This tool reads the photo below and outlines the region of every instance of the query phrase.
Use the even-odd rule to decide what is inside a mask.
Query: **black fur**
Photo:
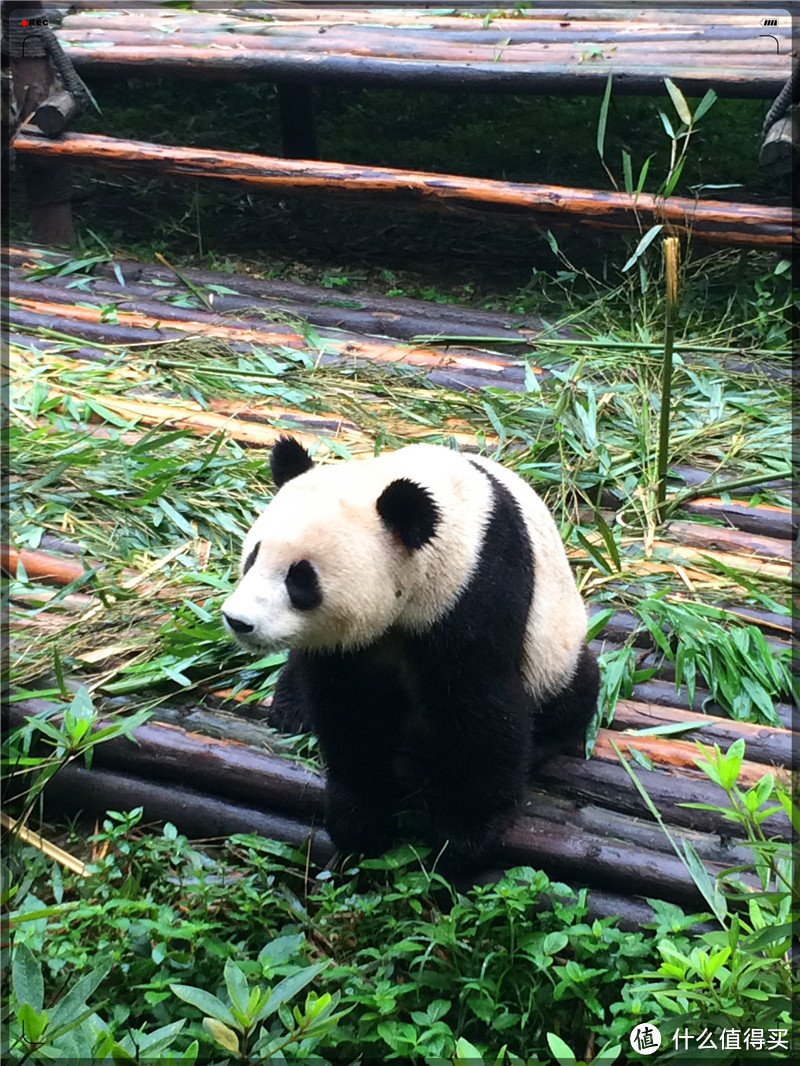
[[[298,441],[288,435],[284,435],[279,438],[272,448],[270,454],[270,467],[273,479],[277,487],[281,488],[287,482],[313,468],[314,464],[308,453]]]
[[[421,722],[425,734],[418,738],[428,766],[429,840],[436,852],[445,846],[440,866],[449,872],[473,869],[485,859],[520,800],[530,769],[584,730],[597,702],[598,668],[587,647],[575,677],[564,691],[538,708],[524,690],[519,669],[524,631],[534,580],[532,551],[522,515],[510,492],[485,469],[475,464],[492,484],[494,502],[483,550],[472,580],[450,612],[423,635],[392,631],[366,649],[344,653],[292,652],[280,678],[271,719],[280,728],[296,733],[312,727],[319,737],[327,768],[326,821],[337,848],[348,853],[380,854],[391,842],[401,788],[396,771],[399,756],[414,739],[415,722]]]
[[[290,565],[285,582],[292,605],[298,610],[310,610],[319,606],[322,601],[322,594],[317,573],[312,563],[304,559]]]
[[[439,510],[429,491],[408,478],[400,478],[391,482],[381,494],[377,502],[377,510],[384,524],[392,533],[396,534],[408,550],[419,549],[434,536],[439,520]]]
[[[231,632],[238,634],[246,634],[252,632],[255,627],[251,624],[240,620],[224,612],[223,611],[223,616]]]
[[[253,547],[243,565],[242,572],[243,577],[252,567],[258,555],[260,547],[260,542]]]

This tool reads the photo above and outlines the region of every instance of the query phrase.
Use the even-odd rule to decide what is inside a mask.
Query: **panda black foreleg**
[[[436,853],[444,847],[438,867],[447,874],[473,870],[486,861],[504,829],[511,820],[524,791],[530,752],[530,702],[517,678],[507,678],[492,683],[461,687],[459,703],[452,706],[444,750],[437,766],[431,815],[431,842]]]
[[[269,714],[269,724],[281,732],[289,734],[296,734],[310,731],[313,727],[312,715],[304,683],[302,653],[291,652],[286,663],[281,670],[273,698]]]
[[[379,657],[371,650],[337,655],[310,655],[304,660],[315,730],[319,739],[326,770],[326,829],[341,852],[374,856],[380,854],[391,845],[394,833],[392,816],[397,798],[397,785],[392,766],[400,723],[406,712],[400,691]]]
[[[566,688],[537,707],[534,716],[533,741],[529,769],[534,770],[572,744],[583,740],[588,726],[595,712],[600,688],[600,674],[597,659],[587,645],[581,651],[574,674]]]

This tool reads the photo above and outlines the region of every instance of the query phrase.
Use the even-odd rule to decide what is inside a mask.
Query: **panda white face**
[[[397,569],[391,565],[395,551],[389,531],[383,529],[373,502],[372,510],[319,492],[303,478],[284,487],[247,534],[242,553],[241,580],[233,594],[222,604],[225,626],[243,647],[263,652],[288,648],[319,649],[350,648],[371,642],[394,622],[402,596],[396,596]]]
[[[315,467],[305,450],[292,438],[282,438],[273,448],[270,463],[279,491],[248,533],[243,546],[240,583],[222,607],[226,627],[243,647],[260,652],[289,649],[318,650],[353,649],[374,643],[393,625],[421,632],[449,609],[468,581],[477,562],[491,500],[490,483],[466,459],[445,448],[419,444],[371,459]]]

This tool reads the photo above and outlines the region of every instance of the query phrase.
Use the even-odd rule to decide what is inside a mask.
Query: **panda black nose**
[[[224,612],[223,611],[223,616],[230,629],[235,633],[242,634],[246,634],[250,633],[254,630],[254,626],[239,619],[235,618]]]

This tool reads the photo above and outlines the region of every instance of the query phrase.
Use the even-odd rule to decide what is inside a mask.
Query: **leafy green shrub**
[[[698,766],[723,790],[717,810],[739,825],[751,849],[752,861],[712,881],[687,841],[673,843],[710,907],[708,913],[688,914],[673,904],[651,899],[655,920],[638,931],[622,931],[614,918],[590,919],[585,889],[577,892],[526,866],[510,870],[499,882],[460,891],[422,861],[410,845],[337,874],[323,871],[310,883],[304,852],[251,835],[235,836],[219,849],[195,848],[170,825],[149,836],[140,827],[141,811],[110,813],[94,838],[95,854],[86,877],[63,871],[32,847],[13,849],[3,900],[10,909],[12,987],[4,1002],[4,1051],[39,1062],[61,1057],[172,1058],[193,1062],[201,1053],[253,1064],[271,1056],[352,1061],[361,1056],[412,1062],[471,1057],[507,1063],[615,1061],[638,1021],[658,1025],[664,1038],[658,1060],[680,1062],[684,1051],[671,1042],[682,1030],[737,1025],[789,1032],[793,979],[789,954],[796,903],[788,845],[765,835],[766,817],[784,810],[797,828],[800,818],[780,777],[768,772],[750,789],[737,784],[745,746],[739,740],[725,753],[699,746]],[[718,1062],[747,1062],[734,1051],[717,1055]],[[771,1051],[771,1058],[792,1058],[789,1046]]]

